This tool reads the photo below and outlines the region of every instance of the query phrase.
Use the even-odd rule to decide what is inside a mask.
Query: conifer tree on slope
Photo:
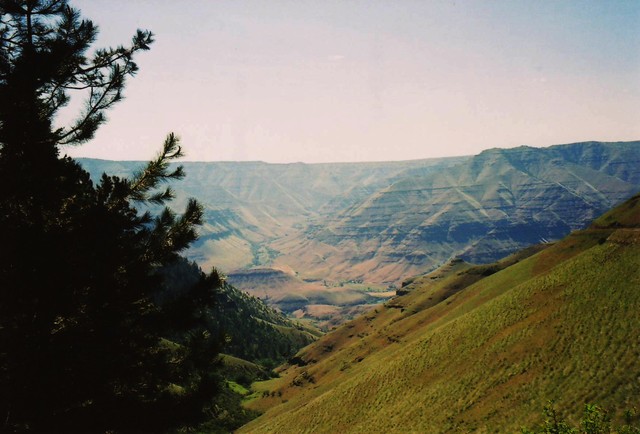
[[[147,204],[163,204],[173,197],[170,188],[159,189],[161,183],[183,177],[182,167],[170,168],[169,161],[182,155],[176,136],[169,134],[159,156],[131,179],[105,176],[95,187],[87,174],[73,159],[60,156],[60,147],[78,145],[92,138],[97,128],[105,121],[105,111],[121,99],[126,78],[136,73],[135,54],[148,49],[153,40],[151,32],[138,30],[129,46],[96,50],[91,56],[87,55],[98,29],[63,0],[0,0],[0,251],[0,431],[49,430],[157,430],[198,419],[206,409],[207,400],[215,394],[217,385],[211,366],[219,341],[208,331],[204,314],[220,281],[214,269],[189,290],[159,297],[162,285],[158,269],[171,263],[196,237],[194,226],[200,224],[202,211],[198,203],[192,199],[181,216],[166,208],[157,216],[138,211]],[[78,119],[65,128],[54,129],[52,121],[60,109],[66,105],[73,91],[87,98]]]

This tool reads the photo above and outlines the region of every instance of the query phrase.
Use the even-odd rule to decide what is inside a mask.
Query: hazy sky
[[[640,139],[640,1],[450,0],[339,1],[213,0],[69,0],[102,29],[97,46],[126,44],[137,28],[149,29],[157,35],[151,51],[139,54],[140,73],[128,82],[124,100],[108,113],[109,119],[91,143],[63,150],[73,156],[145,160],[154,157],[168,131],[180,135],[188,160],[261,160],[271,162],[313,162],[398,160],[474,154],[490,147],[539,146],[588,140],[610,141]]]

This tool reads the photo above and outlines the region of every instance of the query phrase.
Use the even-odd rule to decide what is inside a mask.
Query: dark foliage
[[[256,363],[270,369],[284,362],[301,348],[314,341],[315,337],[300,326],[254,297],[224,282],[220,282],[216,294],[216,303],[211,309],[208,326],[225,341],[221,351],[227,354]],[[197,265],[182,258],[161,271],[166,285],[166,291],[159,296],[163,303],[180,294],[193,282],[197,279],[201,272]]]
[[[158,189],[161,183],[183,177],[182,169],[169,170],[169,161],[182,155],[176,137],[169,135],[159,156],[131,179],[104,176],[95,187],[87,174],[74,160],[59,155],[61,145],[80,144],[91,138],[105,118],[104,111],[121,99],[126,77],[136,73],[135,54],[150,47],[153,34],[139,30],[129,46],[98,50],[89,58],[86,53],[96,36],[97,28],[67,5],[66,0],[0,0],[0,228],[0,429],[4,431],[53,431],[157,430],[201,419],[219,388],[219,380],[212,369],[219,343],[207,320],[220,279],[217,273],[201,274],[175,298],[160,303],[157,297],[163,290],[162,277],[158,270],[179,260],[178,254],[196,238],[194,226],[200,224],[202,211],[198,203],[191,200],[181,216],[166,208],[157,216],[138,211],[148,204],[162,205],[173,197],[170,188]],[[83,93],[86,98],[80,117],[66,128],[53,129],[51,120],[68,101],[71,90]]]
[[[296,353],[299,349],[313,342],[316,338],[298,325],[272,309],[259,300],[225,283],[217,296],[217,301],[212,318],[213,326],[225,336],[224,352],[260,364],[270,369],[274,368]]]

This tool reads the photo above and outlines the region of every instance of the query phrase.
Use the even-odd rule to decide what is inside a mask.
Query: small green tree
[[[611,419],[607,411],[594,404],[586,404],[584,410],[581,426],[582,430],[585,434],[594,434],[607,433],[611,432]]]
[[[585,404],[584,411],[579,426],[573,426],[562,417],[554,407],[553,402],[549,402],[543,409],[545,420],[540,426],[534,429],[523,428],[522,433],[525,434],[606,434],[612,433],[623,434],[640,434],[640,426],[633,426],[633,420],[636,414],[632,411],[625,411],[625,424],[620,426],[613,426],[609,412],[597,405],[593,404]]]
[[[121,99],[126,78],[136,73],[135,56],[153,43],[152,33],[138,30],[129,46],[96,50],[92,56],[87,55],[98,29],[63,0],[0,0],[0,221],[0,423],[2,431],[129,430],[155,431],[201,418],[218,387],[213,365],[219,342],[207,325],[214,289],[222,283],[216,272],[201,276],[185,289],[167,296],[161,274],[196,237],[195,226],[201,223],[202,209],[195,200],[190,200],[182,216],[165,207],[156,217],[144,210],[149,204],[163,205],[174,196],[170,188],[160,188],[164,182],[184,177],[182,167],[172,168],[169,163],[182,155],[177,137],[170,133],[159,155],[131,179],[105,176],[95,186],[87,173],[69,157],[60,157],[60,146],[85,143],[105,120],[105,111]],[[53,128],[53,119],[70,98],[70,92],[81,92],[86,100],[78,118],[67,127]]]

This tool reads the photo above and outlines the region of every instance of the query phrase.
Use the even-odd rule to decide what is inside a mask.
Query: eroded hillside
[[[573,230],[583,228],[598,215],[629,197],[640,188],[640,143],[619,144],[583,143],[542,149],[526,147],[511,149],[491,149],[445,170],[427,171],[409,169],[393,183],[335,216],[328,217],[324,225],[309,228],[300,240],[283,239],[273,244],[273,248],[283,253],[274,263],[285,264],[310,276],[321,275],[332,281],[347,277],[377,282],[398,283],[406,276],[432,269],[455,255],[474,263],[489,263],[528,245],[559,239]]]
[[[385,163],[307,164],[225,163],[184,163],[187,177],[176,185],[176,206],[182,207],[190,195],[205,205],[205,222],[200,231],[200,238],[187,253],[205,269],[213,265],[230,275],[230,282],[281,307],[308,298],[309,302],[300,306],[298,315],[316,318],[337,307],[364,309],[387,289],[392,289],[409,276],[431,270],[453,257],[460,257],[472,263],[488,263],[528,245],[560,239],[571,231],[585,227],[596,216],[640,190],[640,142],[614,143],[589,142],[540,148],[491,149],[472,157]],[[116,175],[129,173],[137,168],[136,163],[83,160],[82,164],[96,177],[103,171]],[[246,275],[246,269],[277,269],[274,279],[234,281],[236,277]],[[338,292],[351,292],[354,297],[337,297]]]

